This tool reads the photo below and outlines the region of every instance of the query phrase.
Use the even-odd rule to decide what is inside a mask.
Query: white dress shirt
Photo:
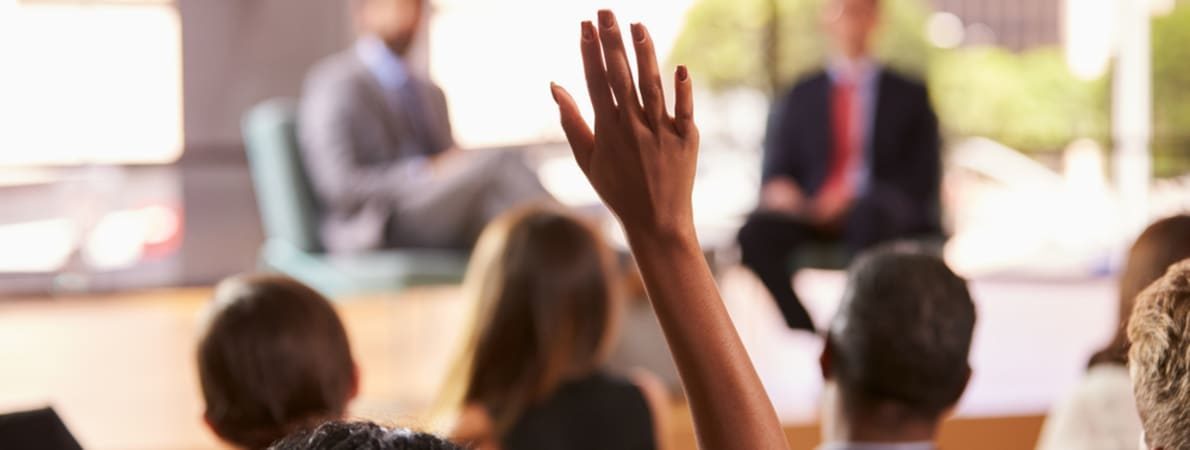
[[[1038,450],[1115,450],[1135,448],[1141,433],[1141,424],[1135,405],[1130,375],[1127,367],[1111,364],[1100,364],[1090,368],[1080,382],[1067,398],[1063,399],[1054,406],[1044,424],[1038,446]]]

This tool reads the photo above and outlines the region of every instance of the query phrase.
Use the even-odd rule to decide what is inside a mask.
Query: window
[[[172,0],[0,0],[0,100],[0,167],[81,164],[165,163],[175,160],[182,152],[182,102],[180,21]]]
[[[581,106],[589,110],[579,51],[579,22],[594,19],[598,8],[611,8],[617,13],[627,43],[628,23],[641,22],[647,25],[654,38],[663,73],[667,72],[666,59],[685,21],[685,11],[693,4],[693,0],[642,1],[632,0],[514,0],[499,2],[488,0],[436,0],[429,39],[431,74],[447,93],[457,141],[464,147],[511,145],[563,139],[557,117],[557,109],[550,97],[548,86],[550,81],[558,82],[570,91]]]

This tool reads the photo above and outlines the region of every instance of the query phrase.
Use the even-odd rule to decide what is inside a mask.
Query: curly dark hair
[[[371,422],[357,421],[329,421],[311,429],[305,429],[294,433],[272,444],[269,450],[464,450],[463,448],[436,436],[403,428],[389,428]]]

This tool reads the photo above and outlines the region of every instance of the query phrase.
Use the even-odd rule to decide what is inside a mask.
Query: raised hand
[[[604,202],[616,213],[628,230],[675,232],[692,232],[691,194],[696,167],[699,138],[694,122],[690,78],[685,67],[679,66],[675,74],[676,100],[673,117],[668,113],[652,40],[646,28],[640,24],[630,25],[639,73],[639,98],[615,16],[609,11],[599,11],[599,30],[590,21],[582,23],[581,46],[589,93],[595,113],[594,133],[583,119],[572,97],[562,87],[551,85],[552,94],[559,105],[563,128],[579,165]]]
[[[694,232],[690,201],[698,151],[698,132],[692,117],[691,79],[683,66],[675,73],[676,103],[672,117],[667,113],[652,41],[643,25],[632,25],[640,87],[638,95],[615,17],[610,11],[600,11],[598,29],[589,22],[583,22],[581,46],[590,97],[595,110],[595,132],[585,123],[569,93],[557,86],[550,86],[562,117],[562,124],[577,161],[602,199],[620,218],[683,383],[690,404],[700,447],[708,449],[788,449],[777,417],[722,302]]]

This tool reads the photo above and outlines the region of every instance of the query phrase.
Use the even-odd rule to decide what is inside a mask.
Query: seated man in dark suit
[[[354,46],[319,63],[307,76],[299,115],[298,132],[306,169],[322,207],[321,236],[326,249],[335,252],[397,247],[469,248],[488,220],[521,203],[549,198],[536,176],[517,153],[489,151],[461,152],[455,148],[444,94],[439,87],[411,69],[407,56],[420,29],[427,0],[351,0],[351,9],[361,36]]]
[[[880,66],[869,57],[869,39],[878,22],[879,0],[830,0],[826,5],[825,24],[837,47],[826,70],[803,79],[774,107],[766,140],[759,210],[751,216],[739,235],[744,264],[756,273],[773,296],[790,328],[813,330],[813,323],[793,290],[789,273],[790,257],[798,247],[812,240],[843,240],[850,255],[881,242],[915,235],[937,233],[939,229],[936,207],[940,180],[939,127],[924,86]]]

